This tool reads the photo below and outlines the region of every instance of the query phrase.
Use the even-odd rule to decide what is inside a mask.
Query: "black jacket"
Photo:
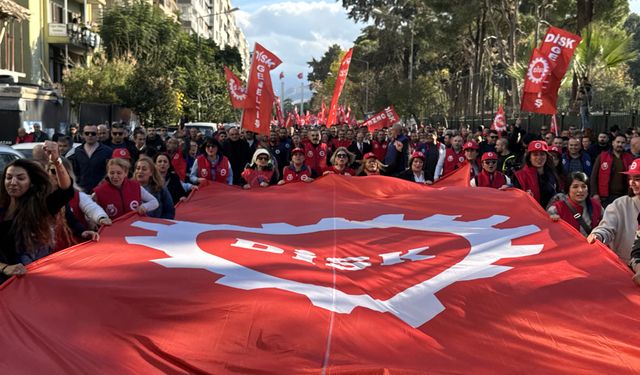
[[[80,186],[87,194],[91,193],[93,188],[97,186],[106,175],[106,164],[112,155],[112,149],[102,144],[99,145],[90,158],[89,157],[84,148],[84,142],[83,144],[75,148],[74,154],[69,158],[71,162],[78,186]]]

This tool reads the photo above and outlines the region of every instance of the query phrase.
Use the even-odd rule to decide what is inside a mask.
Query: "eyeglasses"
[[[270,160],[269,159],[269,157],[265,156],[261,156],[257,157],[257,160],[266,161]]]
[[[96,136],[97,134],[97,132],[84,132],[84,135],[87,136]]]
[[[336,158],[347,158],[347,155],[345,154],[338,154],[337,153]]]

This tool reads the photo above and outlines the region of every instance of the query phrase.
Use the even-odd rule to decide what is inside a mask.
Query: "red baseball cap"
[[[553,152],[559,155],[563,154],[562,153],[560,149],[556,146],[551,146],[553,147],[548,148],[548,152]]]
[[[528,152],[540,151],[547,152],[548,150],[548,146],[546,142],[538,140],[536,140],[530,142],[527,149]]]
[[[424,162],[426,159],[425,154],[419,151],[414,151],[411,156],[411,159],[419,158],[423,160]]]
[[[470,142],[466,142],[463,146],[463,151],[468,150],[466,149],[471,149],[478,150],[479,147],[477,143],[473,141],[468,141]]]
[[[131,160],[131,156],[129,151],[125,148],[115,148],[112,153],[112,157],[113,159],[120,158],[124,159]]]
[[[634,160],[629,167],[628,171],[624,172],[620,172],[627,175],[640,175],[640,158],[638,158]]]
[[[377,159],[376,155],[372,152],[368,152],[370,153],[365,154],[363,158],[364,159],[368,159],[373,158],[377,160]]]
[[[292,150],[291,155],[295,154],[296,153],[302,153],[304,155],[305,153],[303,149],[299,147],[297,147]]]
[[[497,160],[498,158],[496,153],[492,152],[486,152],[482,155],[481,160],[481,161],[490,160]]]

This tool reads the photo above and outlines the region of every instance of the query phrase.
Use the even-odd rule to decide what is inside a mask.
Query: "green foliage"
[[[334,44],[326,51],[321,59],[317,60],[314,58],[310,61],[308,63],[312,70],[308,75],[308,79],[310,82],[319,81],[324,81],[327,77],[330,70],[331,65],[339,56],[342,51],[339,45]]]
[[[121,91],[126,87],[128,78],[132,75],[135,69],[135,60],[125,57],[108,60],[102,56],[95,56],[92,65],[78,67],[64,72],[63,80],[65,96],[69,98],[74,105],[81,103],[107,103],[122,104],[122,101],[118,94]]]

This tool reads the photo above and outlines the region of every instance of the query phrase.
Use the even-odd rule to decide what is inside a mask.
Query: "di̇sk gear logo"
[[[231,79],[228,83],[228,87],[229,91],[236,101],[244,101],[247,97],[247,89],[239,85],[238,84],[235,80]]]
[[[536,84],[540,84],[549,72],[550,67],[548,62],[545,58],[539,57],[534,59],[533,59],[529,65],[529,68],[527,73],[527,77],[532,83]]]
[[[601,165],[601,169],[604,171],[608,169],[609,165],[608,167],[608,162],[603,162]]]
[[[448,161],[451,162],[455,159],[454,158],[452,155],[449,155],[447,158]]]
[[[151,261],[168,268],[204,269],[222,277],[211,277],[216,284],[243,290],[277,289],[305,296],[315,306],[335,313],[350,314],[357,307],[391,314],[412,327],[419,327],[432,319],[446,309],[435,294],[458,282],[494,277],[514,267],[494,264],[501,259],[537,255],[543,248],[543,244],[513,245],[512,240],[541,231],[535,224],[511,228],[495,228],[508,220],[508,216],[494,215],[484,219],[466,222],[456,220],[460,216],[446,215],[435,215],[417,220],[406,220],[402,214],[389,214],[362,221],[334,217],[321,219],[316,224],[297,226],[286,223],[267,223],[258,228],[226,224],[209,224],[166,220],[161,223],[135,221],[132,226],[156,232],[155,236],[128,236],[124,239],[130,244],[141,245],[164,252],[168,257]],[[469,249],[461,259],[454,259],[453,263],[434,276],[397,290],[387,299],[376,298],[363,289],[357,288],[349,293],[337,288],[334,277],[333,286],[327,286],[275,276],[244,265],[222,256],[205,251],[198,245],[197,238],[211,231],[214,236],[231,231],[233,236],[270,236],[277,238],[317,234],[327,238],[327,232],[358,233],[366,229],[385,230],[390,228],[409,231],[439,233],[443,236],[452,235],[463,238],[469,245]],[[438,257],[431,255],[421,255],[429,246],[408,250],[403,256],[401,252],[380,254],[384,266],[400,267]],[[326,259],[334,261],[333,272],[345,272],[354,271],[371,266],[371,258],[364,256]],[[264,248],[252,247],[257,243],[237,238],[231,246],[281,255],[285,250],[266,244]],[[301,250],[296,259],[309,258],[311,252]],[[310,271],[317,271],[319,265],[312,262]]]
[[[458,158],[459,162],[464,162],[465,160],[466,159],[462,156],[461,156]]]

